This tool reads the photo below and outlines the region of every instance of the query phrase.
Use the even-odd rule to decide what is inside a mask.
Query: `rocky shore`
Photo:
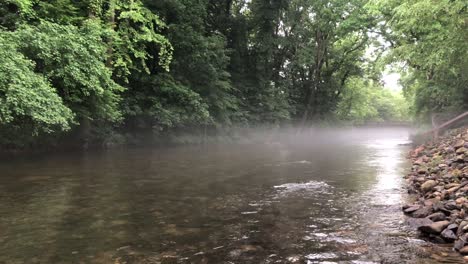
[[[410,217],[410,222],[423,234],[435,242],[446,243],[453,243],[453,248],[464,255],[468,255],[468,155],[468,127],[453,130],[447,135],[436,140],[422,145],[410,152],[410,158],[412,162],[412,168],[406,179],[408,183],[408,192],[415,195],[417,199],[415,203],[403,206],[404,213]]]

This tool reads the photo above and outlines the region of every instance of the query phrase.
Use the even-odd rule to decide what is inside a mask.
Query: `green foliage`
[[[185,0],[165,0],[161,1],[148,3],[149,9],[157,11],[161,10],[161,17],[167,17],[167,36],[174,48],[173,59],[171,65],[171,78],[185,90],[189,89],[192,92],[200,96],[202,101],[208,108],[211,124],[216,125],[224,125],[229,124],[238,108],[237,100],[234,96],[230,76],[227,70],[229,62],[228,51],[226,45],[226,37],[216,32],[210,32],[206,24],[208,20],[207,14],[208,10],[208,1],[201,1],[197,2]],[[207,122],[205,117],[203,123]]]
[[[143,76],[139,79],[131,80],[132,88],[125,93],[124,110],[127,116],[132,129],[147,128],[158,131],[173,128],[200,124],[201,123],[209,123],[211,120],[208,110],[208,106],[204,103],[200,95],[191,90],[186,86],[174,80],[166,73],[156,77],[152,76]]]
[[[142,5],[141,1],[127,0],[111,0],[109,9],[106,15],[109,17],[110,25],[114,28],[116,33],[113,40],[113,48],[114,52],[113,66],[117,69],[117,73],[120,77],[129,75],[131,70],[142,69],[149,73],[146,61],[150,59],[157,58],[161,67],[167,71],[172,58],[173,49],[169,41],[163,36],[156,31],[165,27],[165,24],[161,21],[157,15],[153,13]],[[158,53],[153,56],[148,53],[146,48],[150,43],[159,47]]]
[[[114,121],[119,121],[121,117],[118,107],[119,98],[118,93],[124,89],[113,81],[111,70],[105,66],[106,48],[102,41],[99,24],[89,23],[80,28],[69,25],[65,26],[47,22],[43,22],[37,26],[24,26],[10,34],[17,44],[19,50],[29,59],[36,63],[35,71],[41,74],[51,82],[67,106],[76,114],[79,119],[92,119]]]
[[[358,77],[354,77],[349,80],[345,86],[345,89],[341,96],[341,99],[337,107],[336,112],[337,117],[342,120],[361,123],[369,121],[377,122],[386,121],[407,121],[409,118],[409,105],[401,92],[395,92],[384,88],[380,85],[374,82]]]
[[[406,77],[403,82],[406,95],[414,100],[414,113],[420,113],[437,112],[455,108],[459,110],[468,109],[468,50],[466,46],[468,39],[468,4],[462,0],[444,0],[440,1],[422,0],[393,0],[389,1],[375,0],[370,3],[369,8],[380,15],[382,20],[388,21],[386,37],[393,45],[387,57],[387,62],[405,63],[402,70]]]
[[[468,107],[467,3],[461,0],[269,0],[84,0],[5,0],[0,3],[0,103],[0,145],[15,144],[14,136],[19,131],[26,131],[16,142],[31,142],[46,133],[63,133],[88,142],[100,137],[105,144],[123,140],[122,132],[136,131],[157,134],[187,130],[226,130],[235,125],[296,123],[304,124],[328,118],[357,122],[406,120],[409,109],[415,114]],[[400,66],[405,98],[411,101],[410,107],[401,94],[383,89],[379,83],[381,70],[388,64]],[[369,48],[377,44],[376,56],[368,56]],[[382,37],[391,45],[386,53]]]
[[[23,56],[18,50],[16,43],[12,41],[10,36],[4,32],[0,32],[0,127],[4,128],[6,125],[18,126],[26,122],[30,122],[33,129],[32,133],[45,132],[52,132],[58,130],[67,130],[73,115],[69,108],[63,105],[62,100],[44,76],[34,72],[34,63]]]

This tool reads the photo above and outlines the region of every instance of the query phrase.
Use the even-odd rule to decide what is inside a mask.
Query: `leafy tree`
[[[369,9],[380,15],[382,20],[387,21],[386,25],[387,29],[383,35],[391,44],[391,50],[387,57],[387,62],[405,63],[402,69],[406,77],[403,82],[406,95],[414,100],[414,113],[426,113],[434,111],[442,111],[453,108],[468,109],[468,50],[466,46],[468,31],[467,23],[468,11],[468,4],[461,0],[444,0],[440,1],[420,0],[411,1],[407,0],[394,0],[388,1],[374,0],[369,5]]]
[[[74,116],[72,112],[63,102],[49,82],[44,76],[34,71],[35,64],[18,51],[18,45],[11,35],[4,32],[0,32],[0,134],[3,144],[25,144],[29,138],[40,133],[50,133],[55,131],[68,130]]]
[[[342,120],[358,123],[363,123],[369,121],[379,122],[384,121],[405,121],[409,119],[409,107],[408,103],[401,92],[395,92],[384,88],[380,84],[361,77],[352,77],[346,84],[335,112],[338,118]]]

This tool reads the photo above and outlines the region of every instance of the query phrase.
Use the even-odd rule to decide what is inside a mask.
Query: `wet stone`
[[[433,212],[432,207],[432,206],[425,206],[413,212],[411,215],[412,216],[416,218],[422,218],[426,217],[432,213]]]
[[[457,239],[457,237],[455,233],[451,230],[447,228],[441,232],[441,236],[446,240],[449,241],[453,241]]]
[[[421,231],[425,233],[438,234],[442,232],[449,224],[449,221],[437,221],[439,222],[434,222],[428,225],[424,225],[418,228]]]
[[[405,213],[412,213],[416,211],[422,207],[418,205],[413,205],[415,206],[411,206],[405,209],[404,210]]]
[[[435,222],[438,221],[442,221],[446,219],[446,217],[444,213],[440,212],[435,212],[437,213],[434,213],[428,216],[427,218]]]
[[[468,254],[468,246],[465,246],[459,250],[460,253],[466,255]]]

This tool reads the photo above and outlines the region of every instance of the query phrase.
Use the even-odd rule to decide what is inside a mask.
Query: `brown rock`
[[[457,186],[455,187],[453,187],[447,190],[447,193],[450,194],[455,192],[461,187]]]
[[[427,192],[429,191],[437,185],[437,182],[433,180],[429,180],[425,182],[421,185],[421,189],[423,192]]]
[[[465,141],[461,139],[460,140],[456,140],[458,141],[454,144],[454,148],[458,149],[459,148],[463,147],[465,143]]]
[[[412,217],[418,218],[422,218],[426,217],[432,213],[433,211],[432,206],[426,206],[417,210],[412,213],[411,214]]]
[[[462,147],[460,149],[459,147],[456,151],[456,154],[462,154],[466,152],[468,150],[466,148]]]
[[[439,234],[450,224],[450,222],[445,220],[446,221],[442,221],[434,222],[433,223],[428,225],[424,225],[418,228],[421,231],[426,233]]]
[[[426,180],[425,177],[420,176],[422,177],[417,177],[415,180],[415,181],[420,182],[424,182]]]
[[[437,212],[432,214],[427,217],[428,218],[431,220],[436,222],[437,221],[442,221],[446,219],[446,217],[444,213],[440,212]]]
[[[427,173],[427,169],[423,167],[420,167],[417,172],[419,173],[417,174],[423,174]]]
[[[468,254],[468,246],[465,246],[459,250],[460,253],[465,255]]]
[[[461,185],[458,183],[449,183],[451,184],[447,184],[443,187],[445,187],[445,189],[449,189],[454,187],[458,187]]]
[[[416,211],[422,207],[418,205],[412,205],[414,206],[410,206],[403,210],[406,213],[411,213]]]

